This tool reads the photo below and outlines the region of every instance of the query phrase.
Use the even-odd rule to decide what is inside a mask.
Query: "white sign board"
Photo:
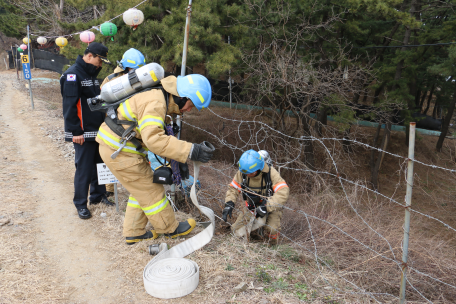
[[[105,184],[118,183],[120,182],[116,179],[116,178],[111,172],[107,166],[103,163],[99,163],[98,165],[97,163],[98,182],[99,185]]]

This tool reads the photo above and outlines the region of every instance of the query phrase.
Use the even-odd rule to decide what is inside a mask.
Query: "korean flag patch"
[[[74,74],[67,74],[67,81],[76,81],[76,75]]]

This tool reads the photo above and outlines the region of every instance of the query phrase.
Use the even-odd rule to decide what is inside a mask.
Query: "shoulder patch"
[[[76,81],[76,74],[67,74],[67,81]]]

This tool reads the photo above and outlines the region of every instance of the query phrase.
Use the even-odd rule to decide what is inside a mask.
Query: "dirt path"
[[[3,199],[10,199],[20,194],[22,203],[14,206],[29,215],[33,220],[33,228],[37,231],[35,244],[29,250],[37,250],[51,265],[55,266],[54,273],[46,273],[53,277],[59,277],[59,284],[60,296],[65,293],[65,298],[71,302],[85,302],[90,294],[91,303],[114,303],[119,295],[121,274],[114,270],[109,270],[111,263],[110,252],[98,250],[97,245],[103,240],[94,233],[94,227],[90,221],[83,221],[79,219],[74,207],[72,208],[73,187],[71,174],[67,174],[64,169],[69,165],[52,146],[48,145],[36,132],[39,128],[34,120],[25,119],[21,113],[24,106],[24,101],[30,102],[24,94],[14,89],[10,80],[3,73],[0,77],[2,90],[0,98],[1,130],[2,177],[0,188],[19,191],[10,191],[9,195],[2,195]],[[21,172],[6,169],[6,163],[14,163],[21,168]],[[1,204],[5,212],[9,212],[5,205],[9,202],[4,200]],[[62,286],[66,286],[65,290],[61,290]],[[30,204],[33,199],[35,203]],[[4,230],[9,227],[5,225]]]

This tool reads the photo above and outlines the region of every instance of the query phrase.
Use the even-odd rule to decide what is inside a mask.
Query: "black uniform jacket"
[[[100,126],[104,121],[105,117],[104,113],[96,111],[92,112],[87,103],[87,98],[95,97],[100,94],[100,85],[96,78],[101,69],[91,64],[86,63],[79,54],[75,64],[68,68],[60,78],[61,92],[63,100],[63,111],[65,130],[65,141],[72,141],[74,136],[84,135],[84,141],[94,141]]]

